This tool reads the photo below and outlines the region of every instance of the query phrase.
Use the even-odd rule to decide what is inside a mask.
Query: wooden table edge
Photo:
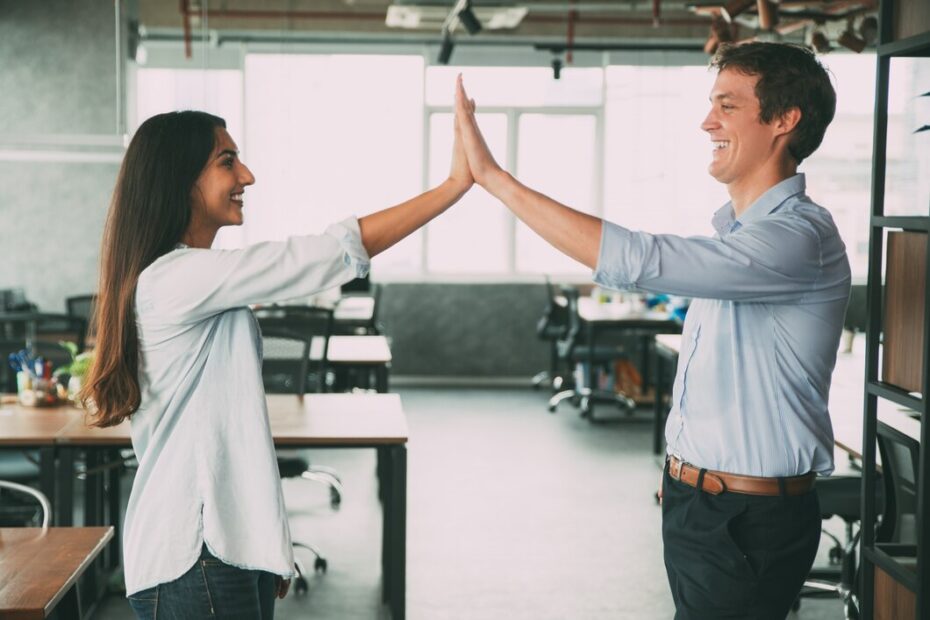
[[[75,528],[73,529],[97,529],[104,530],[103,535],[91,551],[90,553],[86,555],[80,565],[76,568],[58,591],[46,605],[44,609],[45,617],[48,617],[56,606],[81,575],[86,571],[88,567],[97,557],[114,536],[114,526],[105,526],[107,527]]]

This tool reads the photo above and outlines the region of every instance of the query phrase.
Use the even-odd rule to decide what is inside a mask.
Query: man
[[[497,165],[484,142],[474,118],[474,101],[469,101],[459,79],[455,110],[473,177],[557,249],[594,269],[594,282],[607,287],[667,293],[695,298],[687,315],[666,434],[668,457],[661,488],[665,561],[678,619],[784,619],[812,564],[819,541],[820,515],[813,478],[833,472],[833,436],[826,403],[851,281],[845,249],[830,214],[804,194],[805,180],[797,166],[818,147],[835,111],[835,94],[825,70],[807,49],[784,44],[751,43],[721,48],[711,65],[719,71],[710,96],[711,110],[700,127],[709,134],[713,149],[709,173],[726,186],[731,200],[713,215],[714,237],[686,237],[635,232],[569,208],[520,184]]]

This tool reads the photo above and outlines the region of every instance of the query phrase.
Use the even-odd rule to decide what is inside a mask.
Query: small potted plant
[[[57,378],[60,385],[67,385],[67,396],[73,403],[81,389],[83,380],[93,360],[93,351],[78,353],[78,349],[76,344],[72,342],[60,342],[59,344],[64,348],[68,350],[71,355],[71,362],[62,366],[55,370],[54,375]]]

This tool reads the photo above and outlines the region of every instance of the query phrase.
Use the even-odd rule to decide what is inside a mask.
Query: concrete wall
[[[104,0],[24,2],[20,0],[0,0],[0,246],[5,253],[0,265],[0,288],[19,287],[44,311],[64,311],[64,297],[89,292],[96,288],[98,251],[104,218],[118,169],[119,142],[117,112],[116,29],[113,2]]]
[[[461,378],[482,377],[502,379],[528,378],[549,366],[549,346],[536,338],[535,327],[545,305],[546,289],[541,282],[537,284],[468,284],[396,283],[384,285],[380,317],[386,334],[392,338],[392,372],[396,375]]]

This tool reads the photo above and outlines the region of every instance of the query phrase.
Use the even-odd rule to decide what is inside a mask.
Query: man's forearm
[[[521,220],[558,250],[592,269],[596,268],[600,250],[601,232],[603,223],[601,219],[575,210],[523,185],[508,173],[501,171],[485,183],[485,188],[493,195],[500,200]]]

